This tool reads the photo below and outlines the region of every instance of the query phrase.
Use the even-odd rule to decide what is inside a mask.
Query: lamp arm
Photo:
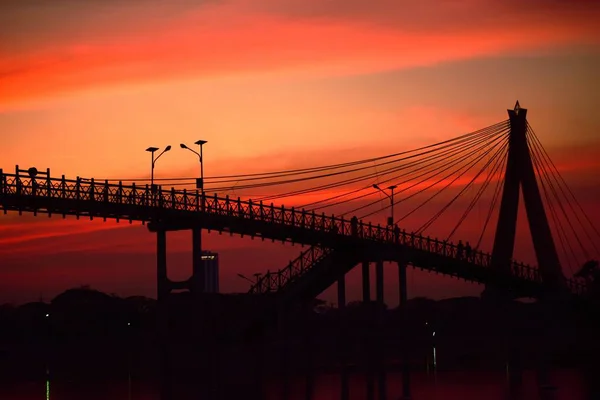
[[[198,156],[200,158],[201,158],[200,154],[196,151],[188,147],[186,147],[186,149],[192,152]]]
[[[391,200],[392,200],[392,197],[390,195],[380,188],[378,188],[379,191],[385,195]]]
[[[163,150],[153,161],[153,166],[159,158],[167,151],[165,150]]]

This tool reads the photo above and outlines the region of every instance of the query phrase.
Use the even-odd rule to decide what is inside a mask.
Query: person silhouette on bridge
[[[358,218],[355,216],[353,216],[350,221],[351,223],[351,235],[354,236],[358,236]]]
[[[463,257],[464,246],[461,240],[459,240],[459,241],[456,247],[457,247],[457,257],[458,259],[462,259]]]
[[[472,253],[472,249],[468,241],[467,240],[465,247],[465,255],[467,260],[470,260]]]

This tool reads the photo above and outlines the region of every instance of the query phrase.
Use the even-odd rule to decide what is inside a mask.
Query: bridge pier
[[[366,388],[367,400],[375,400],[375,381],[373,371],[373,363],[372,359],[373,341],[371,335],[368,334],[365,341],[365,348],[371,350],[365,355],[366,369]],[[362,270],[362,281],[363,303],[370,303],[370,261],[363,261],[361,266]]]
[[[204,264],[202,257],[202,230],[199,228],[192,228],[192,283],[191,288],[194,295],[199,295],[205,291],[206,283]]]
[[[345,331],[346,319],[344,315],[340,315],[340,321],[339,328],[340,326],[339,337],[339,351],[340,355],[339,360],[341,365],[340,390],[340,396],[341,400],[349,400],[349,373],[347,363],[348,359],[347,354],[347,340]],[[340,314],[342,314],[342,310],[344,310],[346,306],[346,298],[345,293],[346,289],[345,282],[345,274],[338,281],[337,291],[338,297],[338,307]]]
[[[172,389],[172,380],[171,365],[168,333],[168,297],[170,290],[167,274],[166,241],[166,230],[161,229],[156,231],[157,239],[157,247],[156,251],[157,259],[157,325],[158,347],[159,369],[159,377],[160,383],[159,394],[161,400],[173,400]]]
[[[376,300],[379,306],[382,306],[384,302],[384,282],[383,261],[379,260],[376,263]]]
[[[377,310],[377,332],[378,339],[376,344],[377,358],[378,391],[378,396],[379,400],[386,400],[387,396],[387,392],[385,364],[385,339],[384,318],[385,314],[384,307],[384,278],[383,261],[379,259],[376,263],[376,301],[378,309]]]
[[[363,261],[362,264],[362,286],[363,298],[363,302],[369,302],[370,300],[370,263],[367,261]]]
[[[407,273],[406,275],[407,266],[405,262],[399,260],[398,264],[399,282],[399,305],[401,317],[401,327],[404,327],[405,331],[401,333],[402,337],[401,349],[402,353],[401,357],[402,363],[402,400],[409,400],[411,396],[410,383],[410,363],[408,357],[408,346],[406,328],[408,324],[407,313],[408,308],[407,307],[408,296],[407,287]]]
[[[202,253],[201,227],[192,227],[192,275],[188,280],[181,282],[174,282],[169,280],[167,272],[167,229],[159,226],[156,230],[157,240],[157,325],[159,360],[160,400],[170,400],[174,399],[172,350],[169,344],[170,335],[169,328],[169,299],[171,291],[175,289],[188,289],[191,294],[191,312],[192,337],[191,356],[195,361],[188,365],[194,365],[194,374],[199,378],[195,380],[194,389],[199,396],[216,396],[220,376],[216,364],[216,349],[208,343],[211,339],[210,327],[203,318],[202,304],[206,281]]]

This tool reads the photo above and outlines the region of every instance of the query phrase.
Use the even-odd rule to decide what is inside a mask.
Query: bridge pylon
[[[518,215],[519,199],[521,189],[539,270],[542,281],[549,286],[559,290],[565,286],[565,281],[541,196],[536,177],[527,136],[527,109],[521,108],[517,100],[514,109],[508,111],[510,126],[508,154],[502,197],[492,253],[492,267],[504,274],[511,274],[510,267],[513,256]],[[491,289],[487,286],[485,291],[488,295]]]

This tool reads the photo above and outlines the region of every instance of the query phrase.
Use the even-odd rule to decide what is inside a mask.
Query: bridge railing
[[[283,206],[266,205],[261,202],[245,201],[215,195],[211,196],[195,191],[163,190],[160,186],[154,190],[149,186],[125,185],[121,182],[117,184],[91,179],[78,178],[74,180],[48,177],[44,179],[37,179],[18,173],[18,169],[16,174],[7,174],[0,170],[0,195],[10,195],[68,199],[88,202],[130,205],[147,208],[146,212],[139,213],[141,220],[150,220],[163,210],[170,210],[188,212],[198,212],[257,221],[332,235],[356,237],[365,240],[393,243],[450,258],[459,259],[483,267],[491,267],[491,255],[477,250],[471,251],[468,255],[455,244],[412,233],[360,221],[355,218],[349,220],[333,215],[317,214],[313,211],[299,210]],[[527,265],[513,261],[510,267],[511,274],[519,278],[542,283],[542,279],[538,270]],[[568,288],[578,292],[585,289],[578,281],[568,280]],[[276,278],[285,281],[296,276],[290,271],[289,278]]]
[[[267,271],[263,276],[259,278],[255,284],[251,286],[249,293],[262,293],[275,292],[282,287],[300,277],[316,263],[330,254],[332,250],[316,246],[312,246],[304,251],[295,259],[289,262],[287,266],[275,272]]]

